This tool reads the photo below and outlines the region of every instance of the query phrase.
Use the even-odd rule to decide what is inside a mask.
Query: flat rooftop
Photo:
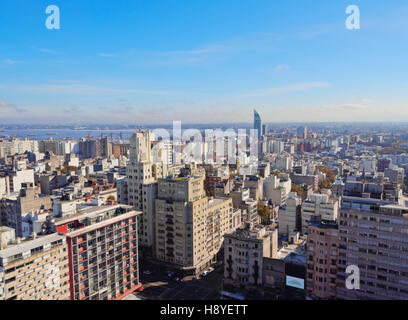
[[[77,213],[66,217],[58,218],[55,219],[55,223],[57,226],[63,224],[65,224],[69,222],[77,220],[79,218],[83,219],[84,218],[91,218],[98,215],[118,208],[122,208],[129,212],[133,210],[133,207],[128,205],[118,204],[116,205],[106,205],[100,206],[88,207],[78,210],[77,209]]]
[[[277,253],[277,259],[302,263],[306,263],[306,256],[305,239],[300,239],[300,240],[299,244],[290,244],[285,247],[282,247]]]
[[[211,198],[208,203],[209,207],[216,206],[221,204],[227,201],[228,201],[229,198],[225,197],[226,198],[222,197],[213,197],[215,198]]]
[[[99,228],[112,224],[116,222],[122,221],[123,219],[130,218],[136,215],[142,214],[142,212],[134,211],[135,210],[131,210],[123,214],[95,223],[91,225],[80,228],[67,233],[67,236],[72,237],[73,237],[87,233]]]
[[[19,244],[16,244],[9,247],[0,251],[0,258],[4,259],[22,253],[30,251],[31,254],[31,250],[59,240],[64,240],[66,236],[63,236],[57,233],[52,233],[54,234],[39,236],[35,239],[28,239],[23,241]]]

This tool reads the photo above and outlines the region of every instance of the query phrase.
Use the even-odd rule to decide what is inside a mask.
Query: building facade
[[[138,253],[137,218],[141,213],[133,210],[131,206],[116,205],[84,209],[75,216],[55,220],[56,231],[65,235],[67,240],[70,287],[70,300],[102,300],[119,299],[138,289],[141,285],[139,281]]]
[[[339,252],[337,294],[339,299],[408,299],[408,208],[377,199],[352,197],[343,197],[339,221]],[[360,289],[346,289],[346,278],[352,274],[346,269],[350,266],[358,266],[360,281]]]
[[[9,247],[0,251],[0,280],[3,272],[3,280],[0,284],[0,299],[3,291],[3,300],[67,300],[70,298],[69,289],[69,278],[68,263],[67,246],[65,237],[55,233],[55,234],[41,236],[36,239],[24,241],[18,244]]]
[[[307,295],[314,299],[332,299],[336,298],[337,264],[338,260],[338,226],[336,222],[322,220],[320,216],[314,216],[308,226],[307,249]]]

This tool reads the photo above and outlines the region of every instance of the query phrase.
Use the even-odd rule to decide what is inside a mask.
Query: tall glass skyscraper
[[[262,129],[262,121],[260,116],[258,112],[254,109],[254,129],[258,130],[258,139],[260,139],[263,134]]]

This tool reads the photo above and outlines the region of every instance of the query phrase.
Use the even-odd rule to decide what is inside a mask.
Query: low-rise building
[[[224,249],[224,278],[226,284],[231,284],[235,286],[258,286],[262,285],[264,279],[262,274],[263,268],[263,257],[275,258],[278,246],[278,230],[259,225],[247,224],[244,228],[240,228],[232,233],[224,235],[225,240]]]

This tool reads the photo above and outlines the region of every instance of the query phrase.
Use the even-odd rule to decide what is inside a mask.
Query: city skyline
[[[408,119],[406,80],[407,67],[405,61],[408,7],[404,1],[380,2],[361,0],[352,3],[359,6],[361,14],[361,30],[347,30],[344,24],[347,17],[345,9],[349,3],[318,1],[300,4],[294,1],[259,1],[255,3],[245,1],[210,3],[183,1],[176,2],[162,1],[159,7],[144,1],[134,1],[121,6],[110,3],[102,3],[97,7],[89,1],[78,3],[55,1],[61,12],[61,30],[48,30],[45,26],[47,0],[30,3],[24,1],[4,2],[0,4],[0,24],[4,26],[0,46],[0,100],[1,124],[56,124],[75,123],[98,124],[102,123],[167,124],[174,120],[180,120],[185,123],[218,123],[251,121],[253,107],[261,114],[264,123],[291,122],[397,122]]]

